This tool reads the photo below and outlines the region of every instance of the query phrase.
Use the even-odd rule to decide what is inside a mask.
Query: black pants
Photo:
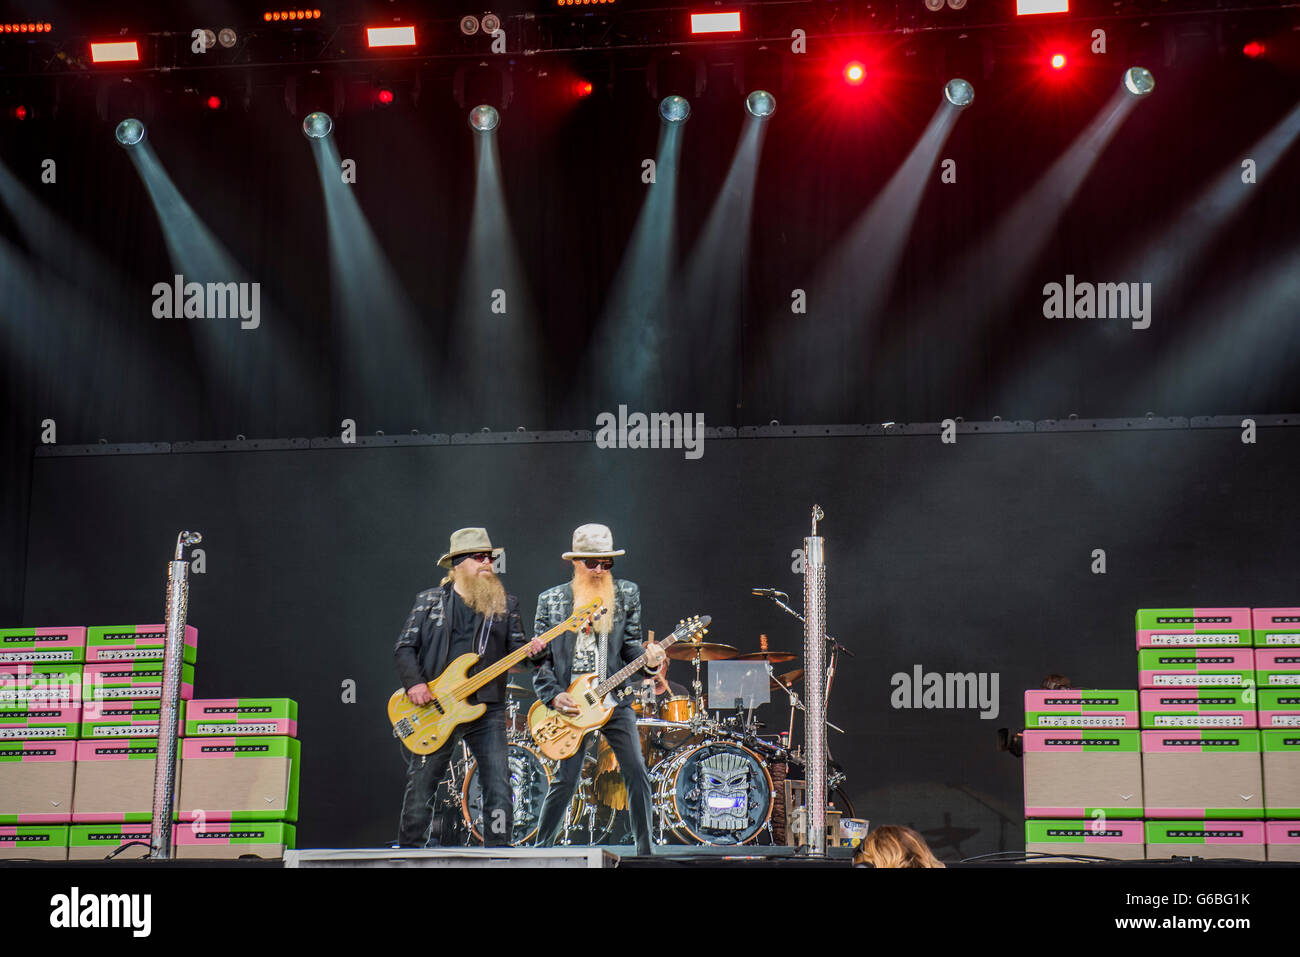
[[[614,752],[627,788],[633,839],[639,855],[651,855],[651,797],[649,781],[641,751],[634,713],[628,705],[619,704],[601,730]],[[586,748],[595,740],[595,734],[589,734],[576,754],[561,763],[543,804],[540,817],[537,846],[552,846],[558,837],[566,810],[571,802],[583,765]]]
[[[458,727],[447,744],[434,754],[422,756],[406,751],[408,777],[403,800],[398,840],[403,847],[423,847],[429,844],[429,834],[433,816],[433,804],[438,787],[462,737],[476,760],[483,794],[483,820],[482,831],[485,846],[508,846],[512,841],[512,799],[509,781],[508,750],[505,731],[505,704],[487,704],[487,711],[477,720]]]

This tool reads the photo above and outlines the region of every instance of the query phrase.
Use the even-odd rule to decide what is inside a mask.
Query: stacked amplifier
[[[1265,860],[1300,860],[1300,608],[1180,608],[1139,610],[1136,617],[1139,676],[1139,691],[1026,692],[1025,754],[1026,848],[1037,853],[1076,853],[1157,859],[1179,856]],[[1070,735],[1043,729],[1071,727]],[[1068,706],[1075,694],[1080,704]]]
[[[163,676],[164,625],[0,629],[0,858],[59,860],[101,859],[131,841],[118,857],[143,857],[149,846]],[[298,776],[297,705],[287,699],[192,700],[198,631],[190,625],[185,631],[180,695],[183,706],[176,802],[175,857],[208,858],[255,856],[277,857],[294,844]]]

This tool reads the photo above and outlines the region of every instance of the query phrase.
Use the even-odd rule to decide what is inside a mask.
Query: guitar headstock
[[[609,609],[603,606],[603,601],[599,598],[594,598],[580,608],[575,609],[569,620],[568,624],[573,630],[586,629],[591,629],[596,621],[608,613]]]
[[[681,619],[674,633],[674,639],[680,641],[699,641],[703,635],[708,634],[708,626],[711,622],[711,615],[697,615],[690,618]]]

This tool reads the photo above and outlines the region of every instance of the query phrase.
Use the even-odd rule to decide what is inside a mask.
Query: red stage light
[[[382,88],[378,90],[376,98],[379,103],[383,105],[388,105],[393,103],[395,96],[392,90],[386,88]]]
[[[580,98],[588,96],[592,93],[594,88],[592,83],[587,80],[576,80],[573,85],[573,91],[574,95]]]
[[[864,65],[858,61],[853,61],[846,65],[843,71],[843,75],[846,82],[854,86],[859,85],[864,81],[866,73]]]
[[[119,41],[115,42],[90,43],[92,62],[98,63],[111,62],[139,62],[139,56],[138,47],[136,41]]]
[[[218,110],[221,108],[222,102],[220,97],[215,95],[209,95],[206,100],[206,105],[209,110]]]
[[[27,118],[28,114],[26,107],[22,105],[17,105],[12,111],[13,117],[18,120],[23,120]]]
[[[1245,44],[1242,49],[1243,54],[1248,57],[1254,59],[1262,56],[1266,53],[1266,48],[1265,44],[1259,41],[1252,40]]]
[[[1053,70],[1063,70],[1067,64],[1067,57],[1061,53],[1054,53],[1050,59],[1050,64]]]

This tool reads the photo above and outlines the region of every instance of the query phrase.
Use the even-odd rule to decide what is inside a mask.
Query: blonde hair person
[[[877,828],[869,834],[855,854],[854,863],[879,868],[945,868],[944,864],[935,857],[920,834],[911,828],[900,826],[885,825]]]

